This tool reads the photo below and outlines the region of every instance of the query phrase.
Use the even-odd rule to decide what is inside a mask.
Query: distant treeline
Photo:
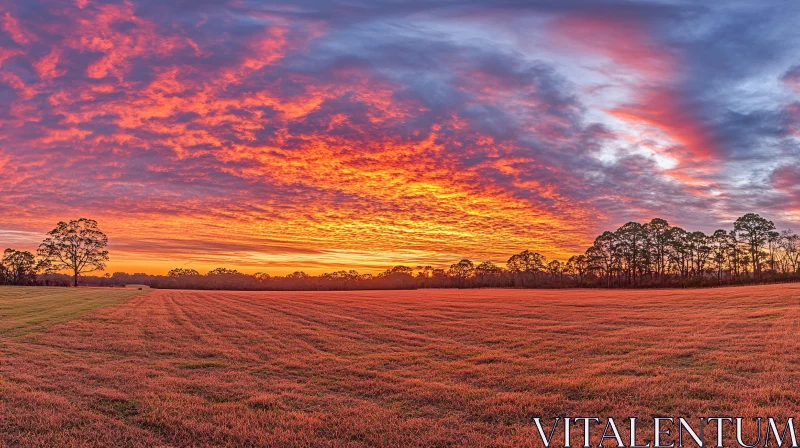
[[[354,270],[340,271],[314,276],[299,272],[284,276],[271,276],[265,273],[247,274],[220,267],[204,274],[192,269],[173,269],[166,276],[117,272],[103,277],[81,277],[80,284],[91,286],[117,286],[138,284],[167,289],[248,290],[332,290],[511,287],[522,288],[617,287],[637,288],[660,287],[692,287],[794,281],[800,280],[800,237],[790,231],[778,232],[772,222],[756,214],[748,214],[734,221],[733,230],[718,230],[709,235],[672,226],[665,220],[657,218],[645,224],[631,222],[614,231],[604,232],[584,254],[572,256],[568,261],[548,260],[541,254],[526,250],[510,257],[504,267],[489,261],[478,263],[465,259],[447,268],[396,266],[378,275],[360,274]],[[78,277],[54,273],[36,274],[36,258],[30,253],[7,249],[0,268],[0,281],[7,284],[32,284],[68,286]]]

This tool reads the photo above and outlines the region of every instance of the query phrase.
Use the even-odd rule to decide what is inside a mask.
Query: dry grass
[[[100,307],[118,303],[139,294],[139,291],[127,291],[93,288],[45,288],[0,286],[0,337],[19,336],[34,331],[40,331],[57,324],[68,321]]]
[[[0,338],[0,441],[10,445],[199,446],[537,446],[530,415],[652,416],[748,415],[792,416],[800,411],[798,330],[800,285],[775,286],[681,291],[556,291],[472,290],[321,293],[272,293],[153,291],[56,326]]]

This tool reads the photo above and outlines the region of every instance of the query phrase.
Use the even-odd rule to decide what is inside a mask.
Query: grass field
[[[0,444],[27,446],[539,446],[530,415],[670,416],[731,415],[788,417],[800,411],[800,284],[726,289],[630,291],[447,290],[318,293],[277,293],[150,291],[145,293],[97,290],[0,289]],[[99,308],[87,313],[86,293]]]
[[[102,289],[85,289],[17,287],[0,286],[0,337],[19,336],[30,332],[41,331],[51,326],[68,321],[100,307],[118,303],[139,294],[141,291],[126,291]]]

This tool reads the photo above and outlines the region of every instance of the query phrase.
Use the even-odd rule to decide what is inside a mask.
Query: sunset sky
[[[31,250],[59,220],[95,218],[110,238],[111,271],[162,273],[177,266],[205,271],[218,266],[279,275],[299,269],[313,274],[345,268],[374,273],[396,264],[445,266],[466,257],[505,263],[509,256],[527,248],[561,260],[586,249],[599,231],[659,216],[691,230],[713,231],[747,212],[761,213],[782,228],[800,229],[800,3],[793,1],[464,1],[380,0],[275,2],[239,0],[0,0],[0,246]]]

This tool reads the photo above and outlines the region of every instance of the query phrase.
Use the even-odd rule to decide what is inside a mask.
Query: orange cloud
[[[643,27],[629,22],[573,15],[554,21],[551,31],[564,50],[578,52],[613,81],[630,80],[630,95],[606,110],[624,126],[613,130],[586,122],[584,107],[573,88],[549,63],[536,63],[445,39],[419,45],[409,37],[385,45],[379,32],[369,40],[352,36],[362,32],[301,6],[250,11],[248,2],[207,2],[186,8],[186,2],[78,1],[73,4],[43,1],[51,17],[38,23],[22,14],[0,14],[10,48],[0,48],[0,81],[7,103],[0,113],[0,171],[6,180],[0,187],[0,208],[10,229],[44,233],[58,221],[82,215],[98,219],[112,240],[112,269],[164,269],[178,265],[211,267],[219,263],[249,271],[270,270],[279,273],[305,266],[314,273],[334,267],[354,267],[371,272],[385,269],[385,263],[444,264],[466,257],[501,262],[520,250],[531,249],[561,259],[586,248],[602,225],[618,216],[646,214],[659,205],[642,203],[633,190],[668,179],[680,183],[693,199],[704,195],[700,182],[718,154],[714,138],[673,93],[681,69],[676,57],[653,41]],[[666,172],[640,162],[607,166],[593,157],[606,142],[626,139],[678,159],[678,167]]]
[[[20,45],[27,45],[31,40],[27,32],[23,30],[16,19],[12,16],[10,12],[7,12],[0,17],[0,21],[3,30],[7,32],[16,43]]]
[[[67,71],[58,69],[58,63],[62,52],[58,49],[53,49],[52,51],[33,64],[41,79],[51,79],[63,75]]]

